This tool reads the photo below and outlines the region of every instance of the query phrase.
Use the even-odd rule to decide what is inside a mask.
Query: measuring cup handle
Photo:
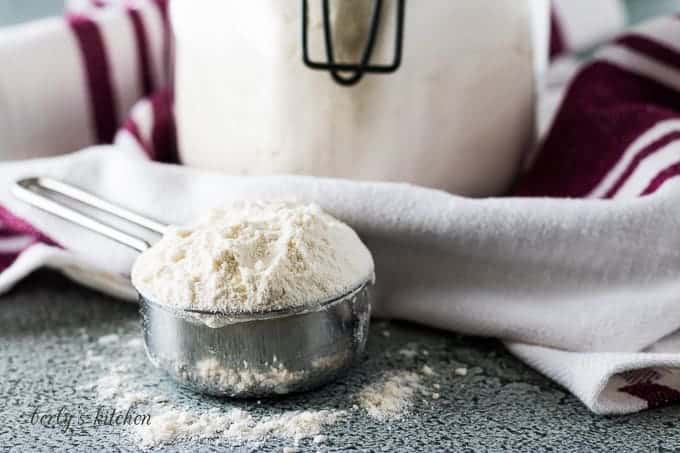
[[[96,219],[86,215],[51,198],[40,192],[41,190],[56,193],[68,199],[77,201],[92,208],[109,213],[142,227],[161,233],[165,230],[166,226],[114,205],[78,188],[50,178],[31,177],[17,181],[11,189],[15,197],[31,205],[106,237],[140,252],[147,250],[151,246],[148,242],[142,239],[114,228]]]

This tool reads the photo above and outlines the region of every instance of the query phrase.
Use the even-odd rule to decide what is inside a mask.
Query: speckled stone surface
[[[137,451],[141,449],[127,426],[81,426],[65,431],[30,423],[36,407],[40,413],[56,413],[61,407],[73,414],[92,414],[101,403],[92,385],[116,367],[126,366],[132,383],[147,394],[157,396],[172,406],[199,412],[212,408],[240,407],[259,417],[296,409],[330,409],[347,411],[347,415],[322,431],[328,438],[319,446],[307,439],[300,442],[295,451],[589,451],[663,451],[680,449],[680,406],[619,417],[592,416],[574,397],[511,357],[496,341],[468,338],[400,323],[374,323],[365,359],[347,378],[315,392],[271,400],[238,402],[200,396],[179,388],[158,373],[149,364],[139,343],[141,336],[137,308],[81,288],[50,272],[39,272],[0,300],[0,451]],[[419,395],[410,413],[399,420],[383,422],[369,418],[363,410],[352,408],[358,390],[390,370],[419,370],[427,363],[437,374],[423,377],[423,382],[430,390],[438,383],[441,397],[435,400],[426,395]],[[237,444],[225,439],[189,440],[159,447],[166,451],[282,451],[284,447],[293,447],[293,440],[271,437],[258,444]],[[411,359],[397,352],[405,347],[419,352]],[[468,367],[468,375],[459,377],[452,371],[459,367]]]

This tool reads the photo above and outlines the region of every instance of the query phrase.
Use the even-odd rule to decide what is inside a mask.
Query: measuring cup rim
[[[372,276],[365,279],[358,285],[338,296],[334,296],[314,304],[307,304],[299,306],[266,311],[262,310],[245,312],[231,312],[202,310],[178,307],[161,304],[148,297],[135,286],[141,302],[169,312],[180,317],[214,317],[219,318],[227,323],[232,323],[252,321],[280,318],[313,312],[325,309],[335,304],[343,301],[354,296],[368,286],[373,280]]]

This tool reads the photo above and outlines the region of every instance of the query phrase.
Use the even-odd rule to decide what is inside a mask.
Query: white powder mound
[[[454,374],[458,376],[466,376],[468,373],[468,369],[464,367],[462,367],[454,369]]]
[[[138,391],[137,387],[132,387],[133,382],[133,377],[126,365],[118,363],[109,367],[105,374],[100,377],[93,385],[97,392],[97,397],[99,401],[111,400],[115,397],[119,397],[127,392]]]
[[[305,411],[288,411],[278,415],[268,417],[243,429],[243,425],[237,429],[230,428],[228,435],[234,439],[254,441],[264,439],[268,436],[273,436],[293,439],[296,444],[301,440],[317,436],[325,425],[329,425],[333,424],[341,417],[345,415],[345,411],[336,411],[326,410],[314,411],[309,410]]]
[[[162,239],[139,257],[132,268],[132,282],[145,296],[156,302],[177,307],[234,313],[261,311],[302,306],[344,294],[372,277],[374,266],[371,254],[352,229],[324,212],[316,205],[304,205],[282,202],[244,202],[231,204],[219,209],[213,209],[195,223],[185,227],[170,227]]]
[[[424,375],[428,376],[432,376],[435,374],[436,374],[433,369],[430,366],[426,365],[422,365],[424,366],[421,369],[421,371]]]
[[[120,339],[119,335],[115,334],[108,334],[110,335],[105,335],[98,338],[97,342],[102,345],[107,345],[117,343]]]
[[[148,447],[172,443],[183,440],[224,438],[233,442],[260,442],[271,436],[294,440],[296,445],[303,439],[318,437],[324,426],[335,423],[338,418],[346,414],[342,411],[289,411],[257,421],[248,412],[238,409],[223,413],[216,409],[201,413],[170,409],[151,417],[150,425],[139,425],[135,427],[135,436],[141,446]]]
[[[134,376],[125,365],[118,364],[109,368],[106,374],[100,377],[93,386],[96,391],[97,402],[111,404],[112,402],[115,408],[125,410],[139,403],[146,403],[150,396],[144,390],[141,384],[136,380]]]
[[[142,338],[141,337],[137,337],[131,339],[126,342],[126,346],[131,349],[142,348],[144,347],[144,342]]]
[[[210,438],[215,437],[233,424],[240,423],[242,419],[251,418],[248,414],[238,409],[234,409],[224,414],[216,410],[207,411],[201,414],[174,409],[170,409],[151,417],[150,425],[138,425],[135,429],[135,435],[140,445],[146,447],[170,443],[182,440],[191,439]]]
[[[392,373],[387,376],[380,382],[366,386],[359,392],[359,405],[372,417],[379,420],[393,419],[401,417],[412,405],[412,401],[416,395],[417,391],[422,389],[421,378],[417,373],[406,371]]]

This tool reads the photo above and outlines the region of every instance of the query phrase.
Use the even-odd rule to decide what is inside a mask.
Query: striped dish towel
[[[21,159],[65,153],[97,143],[110,143],[121,123],[138,100],[167,85],[169,57],[169,24],[166,0],[129,2],[111,6],[102,3],[74,2],[66,18],[52,18],[0,29],[0,145],[2,159]]]
[[[289,194],[319,204],[358,229],[375,255],[378,277],[376,314],[466,333],[500,338],[516,356],[570,390],[596,413],[627,413],[680,401],[680,234],[680,184],[680,46],[680,18],[664,17],[620,34],[624,18],[618,1],[598,0],[600,14],[592,14],[593,2],[574,0],[555,1],[553,19],[554,61],[541,102],[543,143],[515,187],[515,197],[475,200],[406,185],[356,182],[303,177],[244,178],[212,174],[156,162],[177,162],[171,93],[163,88],[170,50],[165,1],[74,2],[67,20],[49,20],[0,32],[0,62],[6,62],[0,74],[0,141],[7,159],[46,158],[0,164],[0,290],[5,291],[37,266],[55,267],[80,282],[128,300],[134,297],[127,276],[134,254],[15,201],[7,189],[20,176],[46,174],[86,187],[102,196],[168,222],[183,222],[219,199]],[[570,50],[581,50],[605,38],[612,39],[585,62],[569,58]],[[50,158],[84,146],[110,141],[115,134],[114,144]],[[583,16],[592,21],[578,29],[574,26]]]

